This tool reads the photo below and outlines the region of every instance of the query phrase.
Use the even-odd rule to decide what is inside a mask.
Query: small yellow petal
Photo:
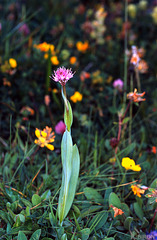
[[[45,143],[46,141],[46,139],[42,137],[40,137],[39,140],[41,143]]]
[[[36,137],[39,138],[40,137],[40,133],[39,129],[36,128],[35,133]]]
[[[46,146],[49,150],[53,151],[54,150],[54,146],[50,144],[47,144]]]
[[[47,133],[43,131],[41,131],[41,135],[45,138],[47,137]]]
[[[140,165],[136,165],[132,167],[132,170],[135,171],[141,171],[141,169]]]

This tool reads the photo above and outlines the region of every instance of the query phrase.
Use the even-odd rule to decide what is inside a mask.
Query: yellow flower
[[[116,162],[116,158],[114,157],[113,157],[109,159],[110,164],[111,163],[115,163]]]
[[[15,59],[11,58],[9,59],[9,63],[11,67],[12,68],[16,68],[17,67],[17,63]]]
[[[42,130],[40,130],[37,128],[36,127],[35,134],[38,139],[37,139],[33,142],[41,147],[46,147],[50,150],[52,151],[54,150],[54,146],[50,144],[48,144],[54,142],[54,137],[55,139],[54,132],[52,132],[52,128],[49,128],[47,125],[46,128]]]
[[[58,65],[59,63],[57,56],[52,56],[51,59],[51,63],[54,65]]]
[[[70,99],[72,102],[76,103],[78,101],[82,101],[83,95],[81,94],[77,91],[74,93],[75,94],[71,96]]]
[[[137,9],[135,4],[129,4],[128,7],[128,11],[129,15],[131,18],[135,18],[136,17],[136,13]]]
[[[152,13],[152,17],[153,19],[155,24],[157,24],[157,6],[155,7],[154,8]]]
[[[70,57],[70,61],[69,59],[70,63],[71,64],[75,64],[77,60],[78,59],[74,56]]]
[[[44,56],[45,59],[48,59],[48,55],[49,57],[48,53],[45,53]]]
[[[137,185],[132,185],[131,187],[134,194],[134,195],[138,195],[136,196],[141,197],[141,194],[144,194],[145,190],[140,189]]]
[[[126,157],[122,159],[122,165],[126,170],[141,171],[141,169],[140,165],[136,165],[134,160],[129,158],[130,157]]]
[[[88,41],[85,41],[84,43],[80,41],[79,40],[76,44],[77,50],[81,52],[85,52],[89,47]]]

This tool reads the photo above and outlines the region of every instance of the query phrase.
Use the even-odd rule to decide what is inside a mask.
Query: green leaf
[[[125,220],[124,225],[125,229],[129,230],[130,232],[130,227],[133,220],[133,217],[127,217]]]
[[[98,211],[100,211],[101,208],[102,210],[102,206],[96,206],[98,205],[94,206],[91,206],[88,208],[83,209],[81,212],[81,218],[83,218],[90,214],[91,213]]]
[[[121,209],[121,202],[118,196],[113,192],[109,195],[109,205],[113,205],[113,206],[118,208]]]
[[[118,155],[123,154],[123,156],[127,156],[128,155],[133,151],[136,146],[136,143],[134,142],[129,145],[124,149],[119,152]]]
[[[19,231],[17,240],[27,240],[27,238],[25,234],[21,231]]]
[[[33,206],[35,206],[39,204],[40,202],[41,204],[41,197],[39,195],[35,194],[32,196],[32,202]]]
[[[26,208],[28,206],[30,208],[32,208],[32,203],[26,199],[22,198],[21,201],[25,204]]]
[[[66,233],[64,233],[61,238],[61,240],[67,240],[67,236]]]
[[[123,124],[127,123],[130,119],[130,117],[127,117],[123,119],[122,124]]]
[[[151,183],[150,188],[156,188],[157,186],[157,178]]]
[[[39,229],[35,231],[32,235],[30,239],[31,240],[39,240],[41,233],[41,229]]]
[[[15,223],[17,221],[15,220],[19,217],[21,223],[22,221],[24,223],[25,222],[25,218],[24,215],[20,214],[16,215],[14,218]]]
[[[64,117],[64,121],[67,127],[67,129],[69,132],[73,121],[73,118],[72,109],[69,101],[67,99],[68,111],[66,107],[65,106]]]
[[[141,220],[143,220],[144,214],[142,210],[142,209],[137,202],[135,203],[134,204],[134,210],[136,214],[140,219]]]
[[[3,219],[7,224],[9,222],[8,218],[8,214],[5,212],[1,210],[0,211],[0,218]]]
[[[115,240],[115,238],[111,237],[107,238],[109,237],[106,237],[102,240]]]
[[[127,204],[123,203],[121,203],[121,209],[124,213],[126,217],[129,217],[130,213],[130,210]]]
[[[71,207],[75,194],[77,183],[79,173],[80,163],[80,159],[78,149],[76,145],[72,146],[72,140],[70,132],[66,130],[63,135],[62,143],[61,147],[62,167],[63,165],[62,176],[62,183],[59,197],[58,210],[58,214],[60,222],[61,223],[68,213]]]
[[[79,237],[81,237],[81,240],[88,240],[89,239],[90,229],[91,228],[85,228],[78,233]]]
[[[104,201],[102,196],[100,196],[102,195],[98,193],[95,189],[88,187],[87,187],[83,189],[83,191],[87,199],[90,200],[101,203],[103,203],[103,201]]]
[[[64,101],[65,108],[64,113],[64,121],[68,131],[70,132],[70,130],[73,120],[72,108],[71,107],[70,102],[69,102],[64,94],[64,90],[63,88],[65,87],[62,87],[61,92],[62,92],[62,96]]]
[[[14,167],[16,162],[18,158],[18,154],[16,152],[10,159],[10,163],[9,168],[10,170]]]
[[[141,228],[146,228],[149,224],[149,222],[144,216],[143,219],[142,223]]]
[[[45,200],[46,199],[47,200],[51,195],[51,191],[49,190],[45,191],[41,196],[41,200]]]
[[[96,231],[103,227],[104,226],[107,220],[108,216],[108,212],[102,212],[104,213],[100,213],[96,214],[90,222],[89,225],[91,232],[94,230]]]

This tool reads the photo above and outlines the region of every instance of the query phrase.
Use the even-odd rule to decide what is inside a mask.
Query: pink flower
[[[66,128],[66,125],[65,124],[62,120],[58,122],[55,127],[55,132],[59,134],[63,134],[65,132]]]
[[[113,87],[117,89],[118,91],[122,91],[123,87],[123,81],[120,79],[118,79],[113,82]]]
[[[54,75],[50,76],[51,79],[57,82],[59,82],[63,87],[69,79],[73,77],[74,73],[70,70],[72,69],[66,69],[64,66],[59,68],[55,71],[54,70]]]
[[[25,23],[19,28],[19,32],[23,34],[25,36],[27,36],[30,32],[28,25]]]

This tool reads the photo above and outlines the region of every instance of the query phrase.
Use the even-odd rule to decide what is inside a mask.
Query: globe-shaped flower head
[[[63,87],[69,79],[73,77],[74,73],[70,70],[72,69],[66,69],[64,66],[59,68],[55,71],[54,70],[54,74],[51,75],[53,76],[50,76],[51,79],[57,82],[59,82]]]

